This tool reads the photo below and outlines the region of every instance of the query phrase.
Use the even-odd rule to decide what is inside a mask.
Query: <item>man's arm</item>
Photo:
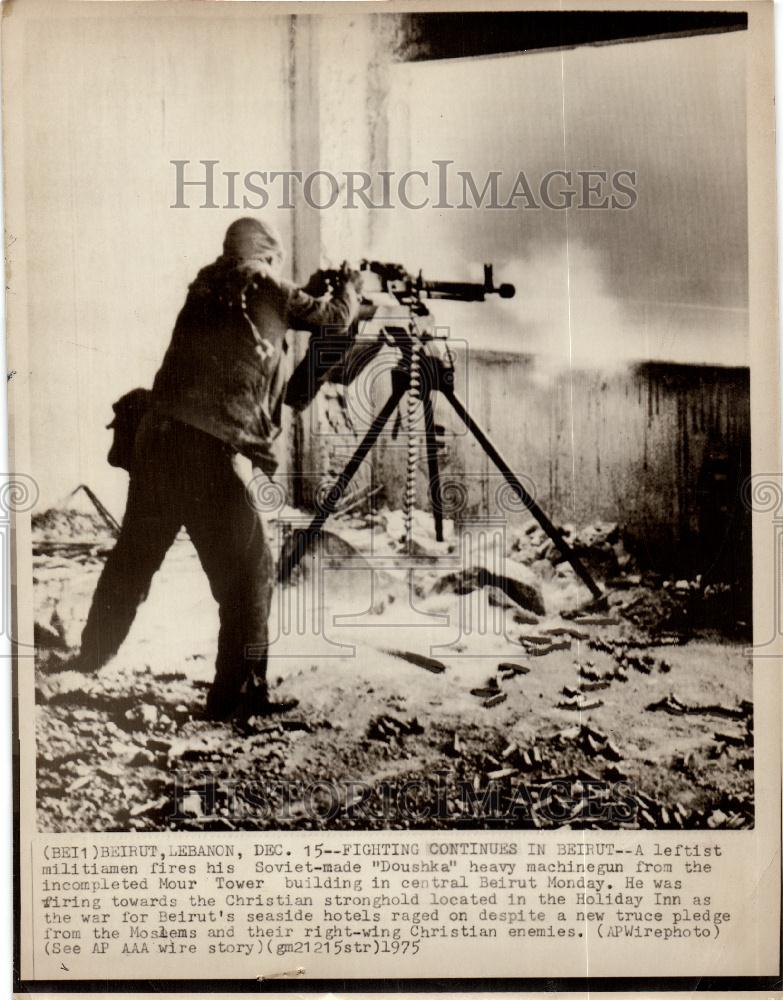
[[[359,309],[359,296],[353,281],[348,280],[333,292],[330,300],[314,298],[301,288],[285,283],[287,321],[290,328],[319,333],[323,330],[328,334],[344,335],[358,315]]]

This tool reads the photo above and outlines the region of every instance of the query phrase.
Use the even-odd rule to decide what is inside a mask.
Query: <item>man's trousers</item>
[[[115,654],[128,633],[137,610],[148,594],[151,581],[182,526],[188,531],[219,607],[220,625],[215,679],[207,701],[208,712],[219,717],[229,715],[237,706],[244,687],[250,702],[266,700],[267,625],[274,582],[272,555],[266,541],[260,517],[252,504],[238,465],[242,460],[218,439],[185,424],[149,412],[143,420],[137,434],[126,509],[119,537],[107,560],[96,589],[82,637],[80,669],[98,669]]]

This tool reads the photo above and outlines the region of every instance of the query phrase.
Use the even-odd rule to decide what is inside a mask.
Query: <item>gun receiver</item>
[[[432,341],[432,317],[424,299],[483,302],[487,295],[496,294],[503,298],[512,298],[516,291],[511,284],[494,285],[492,264],[484,264],[484,283],[425,280],[420,272],[415,278],[401,264],[362,260],[359,272],[374,275],[375,290],[369,289],[370,279],[365,278],[365,297],[360,308],[359,322],[378,320],[378,292],[390,296],[405,310],[411,322],[401,323],[396,309],[394,322],[376,331],[372,338],[358,337],[359,321],[349,335],[341,337],[312,338],[307,353],[293,372],[286,391],[285,403],[300,411],[311,402],[321,385],[327,381],[345,385],[350,384],[386,344],[395,344],[406,356],[410,354],[411,337],[421,343]],[[326,286],[335,289],[345,277],[339,270],[322,270],[321,276]]]

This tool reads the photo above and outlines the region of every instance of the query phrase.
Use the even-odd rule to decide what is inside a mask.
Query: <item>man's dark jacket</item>
[[[160,413],[197,428],[221,440],[271,475],[277,465],[270,445],[279,432],[286,378],[285,337],[288,328],[344,336],[358,312],[358,295],[350,282],[335,291],[330,300],[316,299],[294,285],[276,277],[267,265],[257,260],[239,261],[222,257],[198,273],[178,317],[168,350],[152,387],[153,406]]]

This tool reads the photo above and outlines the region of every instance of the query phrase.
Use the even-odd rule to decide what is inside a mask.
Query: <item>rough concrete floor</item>
[[[619,671],[616,653],[592,649],[589,641],[628,638],[629,630],[614,611],[612,623],[577,624],[578,637],[557,636],[563,646],[542,655],[519,639],[576,624],[553,613],[535,620],[489,603],[486,588],[464,595],[430,593],[432,570],[327,570],[320,591],[309,572],[296,587],[279,590],[272,621],[269,673],[276,698],[297,697],[301,705],[293,713],[240,724],[212,724],[199,717],[212,675],[218,613],[193,549],[185,539],[173,547],[117,658],[95,676],[45,674],[51,651],[40,648],[36,663],[39,827],[44,830],[445,827],[647,826],[692,828],[753,824],[752,713],[752,667],[741,646],[711,638],[631,651],[651,662]],[[48,620],[56,607],[66,642],[75,647],[101,564],[100,558],[59,553],[38,558],[35,572],[38,618]],[[388,648],[434,657],[447,668],[438,674],[388,653]],[[588,709],[558,707],[582,683]],[[501,661],[528,668],[525,674],[498,673]],[[668,711],[648,709],[673,694]],[[506,699],[492,699],[495,684]],[[491,684],[482,696],[470,692]]]

